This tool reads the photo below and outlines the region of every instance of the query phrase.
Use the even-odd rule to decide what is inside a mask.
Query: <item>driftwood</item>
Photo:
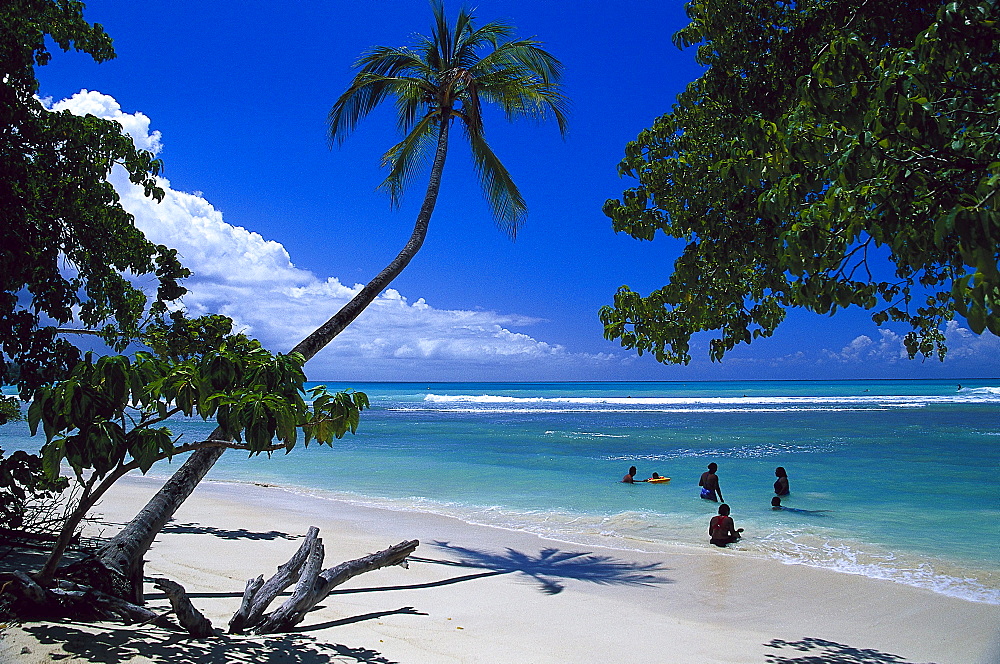
[[[154,580],[154,586],[165,593],[181,626],[196,638],[202,638],[214,635],[214,630],[210,621],[194,607],[187,595],[185,589],[178,583],[162,578]]]
[[[241,606],[229,622],[230,633],[240,633],[259,624],[266,609],[275,598],[287,588],[299,580],[304,562],[318,537],[318,528],[311,526],[302,544],[289,561],[278,567],[277,572],[265,583],[262,575],[248,581]]]
[[[151,623],[170,628],[176,627],[164,617],[144,607],[136,605],[104,592],[66,580],[60,580],[55,587],[47,588],[41,586],[25,573],[15,570],[14,572],[0,574],[0,593],[9,596],[13,610],[19,617],[70,618],[81,620],[116,620],[128,623]]]
[[[242,605],[230,622],[230,632],[236,632],[248,629],[260,634],[286,632],[304,619],[305,615],[321,601],[337,586],[362,573],[393,565],[405,565],[406,558],[418,547],[418,540],[405,541],[382,551],[323,570],[324,548],[317,529],[313,527],[294,556],[265,584],[262,576],[248,581]],[[270,615],[263,615],[272,600],[294,582],[292,596]]]
[[[266,582],[259,576],[248,581],[241,606],[230,621],[230,632],[250,630],[260,634],[287,632],[296,625],[337,586],[360,574],[393,565],[405,566],[407,557],[419,546],[418,540],[404,541],[387,549],[323,570],[324,548],[316,527],[311,528],[296,553]],[[167,617],[109,593],[95,585],[115,586],[107,581],[112,570],[90,559],[62,569],[60,573],[70,577],[57,579],[52,587],[43,586],[22,571],[0,572],[0,592],[13,614],[21,618],[70,618],[78,620],[116,620],[133,624],[154,624],[171,629],[178,629]],[[154,584],[166,595],[181,626],[197,639],[215,635],[211,622],[195,608],[181,585],[166,579],[157,579]],[[271,614],[264,614],[272,601],[294,583],[292,595]]]

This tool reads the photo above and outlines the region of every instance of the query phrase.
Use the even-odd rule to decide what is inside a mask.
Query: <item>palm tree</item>
[[[474,17],[463,8],[453,25],[447,20],[441,0],[431,0],[434,22],[431,36],[418,35],[414,47],[373,47],[354,64],[358,71],[348,88],[329,111],[330,142],[342,143],[364,117],[387,100],[394,98],[398,125],[405,137],[382,156],[382,163],[390,172],[380,187],[388,191],[393,205],[398,205],[406,186],[433,153],[427,188],[411,236],[401,252],[345,306],[294,349],[310,357],[344,329],[393,281],[421,248],[436,203],[448,148],[449,131],[454,120],[461,122],[484,193],[499,227],[514,238],[528,210],[516,184],[484,138],[483,102],[496,104],[510,121],[522,117],[540,120],[554,117],[561,133],[565,135],[567,100],[560,89],[561,63],[532,39],[513,39],[513,27],[497,21],[476,27]]]
[[[439,191],[452,121],[461,121],[485,195],[500,227],[514,237],[526,214],[526,204],[509,174],[485,140],[482,113],[483,100],[500,106],[509,120],[524,117],[542,120],[552,116],[565,135],[567,101],[559,86],[562,65],[533,39],[512,40],[513,27],[495,21],[476,28],[473,15],[462,9],[453,26],[447,22],[441,0],[431,0],[435,26],[430,37],[420,36],[414,48],[374,47],[355,64],[359,70],[347,91],[336,101],[329,115],[330,142],[342,142],[362,118],[390,97],[395,99],[399,125],[406,137],[383,155],[382,161],[391,171],[381,186],[387,190],[394,205],[398,205],[403,190],[435,146],[427,188],[411,237],[395,259],[332,317],[293,349],[309,360],[355,319],[401,272],[422,246]],[[196,450],[128,525],[96,553],[102,564],[122,577],[122,594],[142,602],[143,556],[155,537],[226,449],[219,447]]]

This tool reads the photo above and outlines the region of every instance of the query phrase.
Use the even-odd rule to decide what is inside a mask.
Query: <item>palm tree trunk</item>
[[[224,452],[224,447],[201,449],[194,451],[135,518],[98,552],[98,558],[107,567],[125,576],[130,583],[131,602],[142,603],[143,557],[156,536]],[[438,195],[447,152],[449,121],[448,112],[443,112],[436,151],[424,200],[408,242],[395,258],[350,301],[325,323],[294,347],[293,352],[301,352],[308,361],[354,320],[400,273],[414,257],[423,244]],[[212,434],[213,438],[222,433],[217,430]]]
[[[324,347],[344,329],[398,276],[420,249],[426,236],[430,219],[436,204],[448,145],[448,129],[449,121],[446,114],[442,114],[443,118],[439,131],[437,147],[424,200],[418,215],[411,235],[407,243],[395,258],[350,301],[345,305],[331,318],[298,344],[292,351],[302,353],[308,360]]]

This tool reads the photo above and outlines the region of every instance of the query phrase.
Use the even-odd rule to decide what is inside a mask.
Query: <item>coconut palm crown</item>
[[[390,97],[395,99],[399,130],[406,136],[383,155],[382,164],[391,170],[380,187],[388,191],[393,204],[397,206],[408,183],[434,153],[428,195],[436,199],[451,119],[460,120],[471,148],[473,160],[486,197],[499,227],[514,237],[526,214],[526,203],[512,179],[485,139],[482,111],[484,101],[499,106],[511,121],[522,116],[537,120],[554,119],[565,136],[567,101],[560,88],[562,64],[532,39],[513,39],[513,27],[501,22],[490,22],[478,27],[468,10],[462,9],[453,25],[447,20],[441,0],[431,0],[435,24],[431,36],[417,35],[414,47],[373,47],[354,64],[358,71],[349,88],[338,98],[329,115],[330,142],[342,142],[362,118]]]

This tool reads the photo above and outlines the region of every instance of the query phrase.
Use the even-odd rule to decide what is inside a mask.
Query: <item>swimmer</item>
[[[621,481],[624,483],[635,484],[635,476],[637,473],[637,469],[635,466],[631,466],[626,474]]]
[[[715,462],[711,462],[708,466],[708,470],[702,474],[698,485],[702,487],[700,497],[706,500],[715,501],[724,500],[716,473],[718,466]]]
[[[786,496],[790,493],[788,477],[784,467],[777,467],[775,470],[775,475],[777,479],[774,483],[774,491],[777,496]]]

